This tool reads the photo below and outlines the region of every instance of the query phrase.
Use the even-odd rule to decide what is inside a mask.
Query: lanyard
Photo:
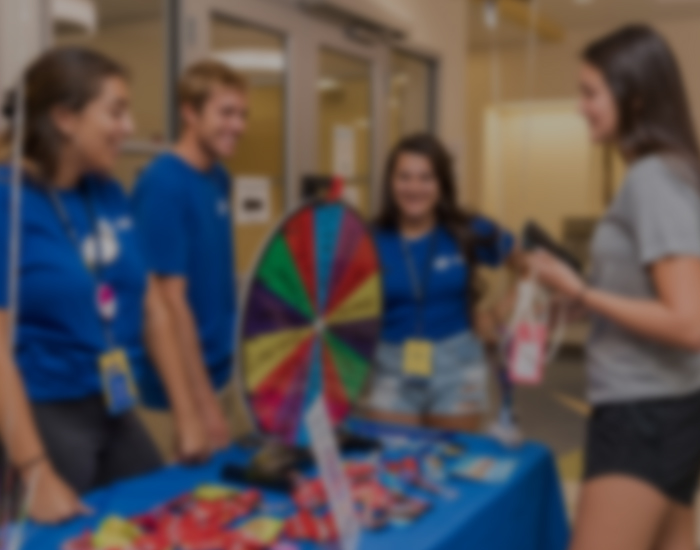
[[[419,313],[416,317],[416,328],[421,337],[424,332],[424,314],[425,306],[430,280],[430,275],[437,247],[437,234],[435,231],[430,240],[430,248],[424,276],[421,278],[409,246],[404,238],[401,239],[402,246],[402,250],[412,288],[414,299],[419,308]]]
[[[107,311],[108,305],[103,304],[104,300],[114,299],[113,292],[110,286],[101,282],[102,275],[101,271],[104,258],[101,235],[96,212],[90,192],[86,189],[84,195],[86,208],[90,220],[91,230],[95,243],[96,256],[94,266],[91,266],[83,254],[80,237],[64,205],[55,190],[48,191],[53,208],[76,251],[82,263],[93,279],[95,287],[95,305],[102,323],[106,341],[110,347],[114,347],[114,341],[111,324],[114,314]],[[102,296],[106,292],[109,296]]]

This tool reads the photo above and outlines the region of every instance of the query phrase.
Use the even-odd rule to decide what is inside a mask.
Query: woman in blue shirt
[[[382,264],[385,300],[382,343],[377,356],[376,369],[368,399],[370,414],[375,420],[445,429],[472,431],[478,429],[487,405],[488,371],[481,344],[474,332],[474,311],[479,295],[475,269],[480,264],[496,267],[508,260],[513,250],[513,238],[488,219],[463,212],[458,206],[455,179],[450,155],[435,137],[417,134],[402,141],[390,156],[385,175],[383,209],[377,221],[376,241]]]
[[[136,398],[131,371],[139,369],[148,349],[165,382],[179,425],[179,450],[183,459],[198,460],[207,454],[206,444],[188,389],[167,319],[157,295],[152,293],[126,198],[117,183],[110,179],[122,144],[132,129],[128,85],[124,71],[112,61],[88,50],[70,48],[49,52],[33,64],[26,72],[23,184],[18,234],[11,231],[10,220],[14,219],[10,166],[0,166],[0,430],[8,457],[31,490],[30,514],[36,521],[53,523],[65,520],[84,511],[78,495],[120,479],[144,473],[160,466],[160,456],[134,413]],[[13,339],[8,277],[12,268],[11,253],[16,237],[20,242],[18,308]],[[4,112],[11,115],[16,101],[10,100]]]

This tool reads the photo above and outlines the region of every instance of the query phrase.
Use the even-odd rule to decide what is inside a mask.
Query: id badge
[[[518,327],[515,333],[511,349],[509,365],[509,372],[511,380],[515,383],[525,385],[538,385],[542,383],[544,376],[545,356],[548,334],[547,327],[541,323],[531,322],[523,322]]]
[[[109,413],[113,416],[117,416],[129,411],[136,406],[138,398],[129,363],[126,353],[121,349],[116,349],[103,354],[99,360],[103,392]]]
[[[416,378],[427,378],[431,376],[433,371],[433,347],[431,342],[423,340],[410,340],[404,345],[403,358],[403,369],[405,375]]]

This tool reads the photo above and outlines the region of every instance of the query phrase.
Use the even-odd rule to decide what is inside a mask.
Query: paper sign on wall
[[[271,183],[269,178],[262,176],[238,176],[235,182],[235,222],[240,225],[264,224],[271,222]]]
[[[334,175],[340,176],[349,180],[356,176],[356,141],[355,130],[353,126],[341,125],[335,125],[333,133],[333,167]]]
[[[312,450],[325,489],[328,496],[331,510],[339,535],[342,550],[357,550],[361,533],[361,525],[357,515],[350,485],[341,457],[324,400],[321,396],[309,410],[305,419],[307,429],[310,435]]]
[[[352,185],[345,185],[342,195],[342,199],[348,204],[355,208],[360,209],[362,205],[360,189],[356,186]]]

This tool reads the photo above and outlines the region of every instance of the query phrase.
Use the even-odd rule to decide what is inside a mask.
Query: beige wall
[[[17,78],[25,64],[40,52],[45,42],[46,37],[41,24],[42,4],[40,0],[0,0],[0,98],[4,98],[6,90],[16,85]],[[0,118],[0,129],[4,121]]]
[[[467,166],[470,161],[467,132],[465,131],[466,107],[464,99],[467,95],[467,69],[465,62],[468,34],[468,6],[466,0],[400,0],[405,6],[407,20],[412,24],[411,42],[424,47],[440,57],[438,105],[438,133],[447,144],[455,157],[459,174],[464,184],[461,190],[464,197],[470,195],[466,184]]]
[[[526,49],[522,48],[505,48],[500,51],[501,72],[501,100],[507,102],[529,100],[551,100],[574,99],[576,95],[576,74],[578,55],[589,41],[612,29],[606,27],[600,27],[570,34],[563,44],[541,44],[537,51],[536,71],[531,78],[532,85],[529,90]],[[469,76],[469,92],[467,96],[467,131],[469,146],[467,150],[469,159],[468,176],[471,191],[470,200],[475,204],[480,204],[480,192],[484,178],[484,140],[483,131],[486,108],[493,102],[491,79],[492,60],[490,51],[476,51],[468,55],[467,68]],[[666,36],[677,54],[685,76],[690,97],[693,104],[696,126],[700,128],[700,68],[697,63],[699,18],[691,20],[677,20],[655,23],[656,28]]]
[[[166,63],[164,22],[159,17],[102,26],[97,34],[93,36],[82,34],[58,34],[55,41],[59,45],[71,44],[87,46],[116,59],[128,68],[132,89],[132,107],[136,125],[136,136],[141,139],[158,143],[164,142],[166,131]]]
[[[491,108],[487,112],[484,144],[485,158],[480,210],[499,220],[511,230],[518,231],[527,220],[534,219],[558,239],[563,237],[563,218],[597,216],[602,210],[601,186],[592,185],[597,155],[589,140],[584,122],[578,115],[573,102],[547,102],[517,103]]]

